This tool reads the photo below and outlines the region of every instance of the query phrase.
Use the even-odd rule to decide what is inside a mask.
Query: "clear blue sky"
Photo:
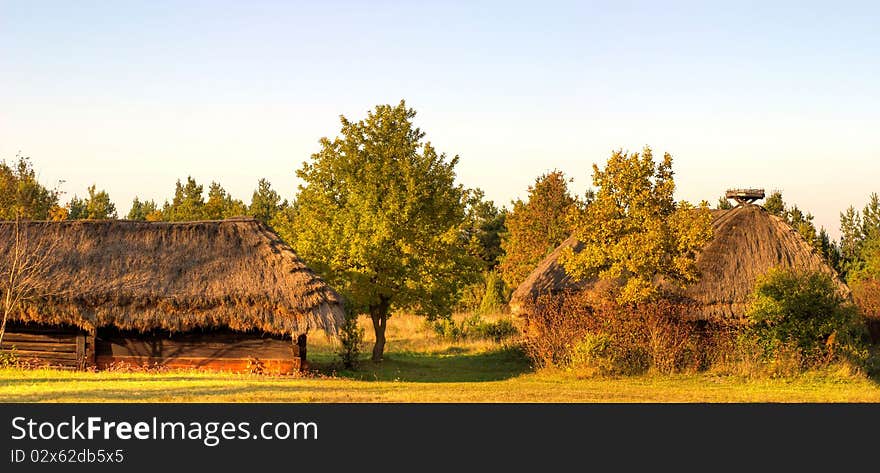
[[[782,190],[787,199],[816,214],[816,222],[838,235],[838,213],[850,204],[863,205],[871,191],[880,191],[880,3],[738,2],[434,2],[172,2],[164,1],[62,2],[0,1],[0,158],[12,159],[19,150],[33,159],[44,181],[65,180],[66,199],[94,183],[107,190],[124,215],[135,195],[162,201],[170,195],[175,180],[190,174],[204,184],[217,179],[237,197],[248,200],[258,178],[266,176],[285,197],[293,197],[297,181],[293,171],[318,148],[319,137],[336,135],[340,113],[357,120],[376,104],[405,100],[419,112],[417,122],[440,151],[460,155],[459,180],[468,187],[481,187],[499,204],[521,196],[536,176],[555,167],[573,176],[578,194],[590,184],[591,163],[604,161],[613,148],[637,150],[646,144],[674,155],[679,199],[715,201],[727,186],[758,186]]]

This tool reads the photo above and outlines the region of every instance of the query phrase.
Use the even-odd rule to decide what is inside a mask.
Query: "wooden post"
[[[300,366],[305,366],[306,361],[307,347],[307,338],[306,334],[302,334],[297,337],[297,341],[298,353],[300,360]]]
[[[84,369],[86,361],[86,340],[84,332],[80,331],[76,336],[75,340],[76,346],[75,350],[76,356],[76,363],[77,369]]]
[[[84,368],[90,368],[95,366],[96,362],[96,348],[95,344],[96,342],[96,338],[95,331],[90,331],[86,336],[86,342],[85,355]]]

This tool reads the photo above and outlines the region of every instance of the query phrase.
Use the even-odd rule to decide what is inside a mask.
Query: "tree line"
[[[693,256],[709,236],[708,202],[697,205],[674,201],[670,155],[656,163],[649,147],[639,153],[613,152],[603,170],[594,164],[592,188],[577,194],[570,189],[571,178],[555,168],[537,177],[524,198],[511,201],[509,209],[485,198],[483,191],[456,183],[457,158],[438,151],[414,123],[416,112],[403,101],[395,105],[379,105],[358,121],[341,116],[338,136],[321,138],[318,148],[295,172],[301,181],[292,200],[283,199],[266,178],[259,181],[248,203],[229,194],[218,182],[211,182],[206,189],[191,177],[176,182],[171,198],[161,203],[135,198],[125,219],[143,221],[185,221],[250,216],[270,225],[306,263],[344,295],[349,313],[369,315],[375,332],[374,361],[383,359],[386,321],[396,311],[409,311],[432,318],[449,316],[454,310],[500,311],[510,295],[542,259],[572,235],[588,244],[585,251],[563,256],[567,270],[580,276],[599,275],[626,279],[618,294],[622,302],[651,298],[653,276],[659,273],[681,283],[693,279]],[[875,193],[861,212],[851,207],[841,214],[841,242],[832,242],[824,228],[817,231],[811,214],[785,202],[777,191],[765,201],[764,207],[791,225],[844,276],[875,292],[880,275],[880,204]],[[117,210],[108,193],[92,184],[83,197],[75,196],[62,204],[60,190],[40,184],[30,159],[19,155],[12,163],[0,162],[0,219],[70,220],[119,218]],[[628,189],[635,193],[624,207],[618,192]],[[717,208],[730,208],[730,202],[721,198]]]
[[[95,184],[87,188],[85,196],[73,195],[67,203],[61,203],[60,183],[53,189],[40,183],[30,158],[18,155],[13,163],[0,162],[0,219],[7,220],[23,219],[60,221],[65,220],[107,220],[119,218],[116,205],[105,190],[98,190]],[[139,221],[180,221],[217,220],[239,216],[249,216],[269,224],[281,212],[289,207],[287,200],[282,199],[267,179],[260,179],[249,203],[233,198],[218,182],[211,182],[205,196],[204,187],[189,175],[183,184],[179,179],[175,185],[172,198],[160,206],[153,200],[145,200],[135,197],[125,219]]]

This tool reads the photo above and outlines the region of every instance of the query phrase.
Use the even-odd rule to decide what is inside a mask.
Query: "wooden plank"
[[[176,332],[172,333],[166,332],[150,332],[144,333],[128,331],[121,331],[109,329],[99,329],[97,336],[100,338],[110,340],[118,339],[141,340],[168,340],[178,342],[199,342],[209,339],[218,342],[224,343],[255,340],[270,340],[291,341],[291,337],[241,332],[221,331],[210,331]]]
[[[182,349],[171,347],[165,347],[161,350],[148,350],[137,347],[128,347],[117,345],[113,345],[110,350],[102,350],[97,354],[116,356],[152,356],[168,358],[183,357],[218,358],[245,358],[250,356],[274,358],[292,358],[295,354],[290,346],[280,349],[246,349],[231,347],[220,349],[197,347],[191,347],[187,349]]]
[[[76,327],[53,325],[11,323],[6,327],[10,332],[44,334],[63,334],[74,335],[82,330]]]
[[[0,349],[5,350],[11,350],[14,346],[17,351],[35,351],[58,352],[75,352],[76,346],[72,343],[65,344],[55,343],[22,342],[15,343],[11,342],[7,343],[5,338]]]
[[[17,350],[16,353],[17,357],[21,359],[36,358],[40,359],[69,360],[75,362],[77,358],[75,353],[50,352],[40,351],[21,351]]]
[[[237,342],[218,342],[208,338],[198,341],[192,342],[188,341],[183,343],[171,340],[148,340],[126,339],[111,339],[101,338],[98,343],[103,343],[115,345],[138,347],[144,347],[148,349],[169,348],[190,349],[195,348],[218,349],[226,349],[230,347],[240,347],[246,349],[257,349],[269,347],[286,347],[291,348],[296,345],[289,341],[269,340],[249,340]]]
[[[75,334],[39,334],[15,332],[5,332],[3,341],[18,342],[24,342],[35,341],[49,343],[73,343],[75,340]]]
[[[180,343],[174,341],[164,340],[145,341],[128,339],[111,341],[99,339],[96,343],[96,355],[103,356],[145,356],[172,357],[247,358],[251,356],[270,358],[287,358],[296,356],[295,346],[290,341],[274,340],[249,340],[237,343],[218,343],[209,341]]]

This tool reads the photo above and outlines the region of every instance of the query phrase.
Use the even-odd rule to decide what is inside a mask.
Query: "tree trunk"
[[[10,306],[11,304],[9,300],[10,298],[9,296],[10,290],[6,290],[6,296],[4,299],[4,308],[3,312],[2,325],[0,325],[0,345],[2,345],[2,341],[4,337],[8,318],[10,311]]]
[[[4,313],[2,321],[2,326],[0,326],[0,345],[2,345],[2,341],[4,337],[5,333],[8,314],[9,313],[5,312]]]
[[[381,362],[383,358],[385,343],[385,332],[390,304],[390,299],[384,296],[380,296],[380,300],[377,304],[370,306],[370,314],[373,325],[375,336],[375,341],[372,353],[372,361],[377,362]]]

